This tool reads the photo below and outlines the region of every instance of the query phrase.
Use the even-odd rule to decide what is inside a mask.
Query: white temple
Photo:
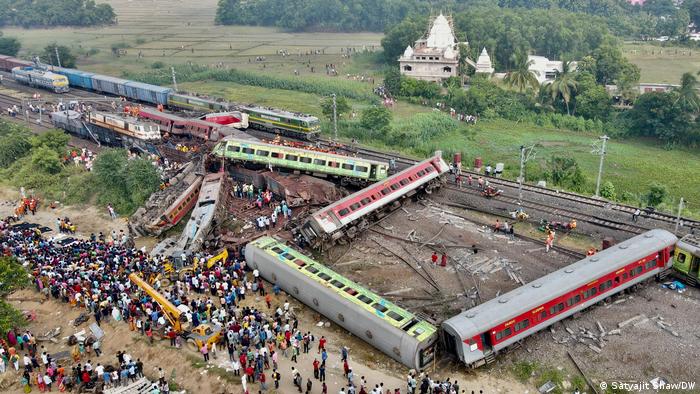
[[[485,47],[484,47],[475,65],[475,72],[479,74],[488,74],[490,75],[494,73],[495,69],[493,68],[491,60]]]
[[[418,79],[439,82],[452,76],[458,76],[459,54],[458,44],[454,34],[451,20],[440,13],[432,23],[427,36],[416,41],[414,47],[408,46],[399,60],[401,74]]]

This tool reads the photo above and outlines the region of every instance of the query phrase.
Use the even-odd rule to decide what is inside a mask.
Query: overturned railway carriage
[[[262,276],[269,281],[277,284],[294,297],[394,359],[411,368],[423,369],[433,360],[437,329],[430,323],[386,300],[304,255],[298,251],[271,237],[262,237],[248,244],[245,250],[245,255],[248,265],[259,270]]]
[[[419,192],[429,193],[435,188],[441,186],[444,182],[443,174],[450,169],[441,157],[440,151],[436,155],[390,177],[385,180],[372,185],[313,213],[302,226],[301,232],[305,239],[313,245],[319,245],[328,241],[333,242],[344,237],[352,238],[370,224],[373,220],[378,218],[392,208],[400,206],[399,200],[405,198],[413,196]]]
[[[87,116],[75,111],[68,110],[50,113],[51,121],[55,126],[85,139],[92,140],[101,145],[131,148],[135,148],[142,151],[157,152],[153,144],[160,142],[160,132],[157,125],[140,121],[132,117],[128,117],[112,114],[93,112]]]
[[[673,266],[675,274],[683,279],[690,284],[696,286],[700,283],[700,235],[696,234],[688,234],[679,241],[676,246]]]
[[[443,338],[446,349],[470,367],[476,367],[492,361],[495,355],[509,346],[616,293],[654,277],[672,266],[671,252],[677,240],[669,231],[656,229],[632,238],[537,280],[464,312],[443,322]]]
[[[48,71],[37,69],[30,67],[17,67],[12,69],[12,73],[13,77],[17,82],[38,88],[50,90],[56,93],[65,93],[69,91],[69,84],[68,80],[65,76]]]
[[[221,112],[230,110],[231,106],[228,102],[205,98],[198,97],[172,92],[168,97],[167,105],[171,107],[176,108],[208,112]]]
[[[318,151],[290,147],[229,137],[225,139],[215,146],[212,153],[218,156],[238,162],[256,164],[266,167],[284,168],[309,173],[336,177],[345,183],[372,182],[387,178],[388,168],[388,163]]]
[[[188,119],[172,114],[159,111],[156,109],[144,107],[140,109],[138,116],[148,120],[159,125],[162,132],[177,136],[192,138],[197,138],[206,141],[211,141],[215,142],[227,136],[233,136],[244,139],[257,140],[255,138],[242,131],[232,127],[197,119]]]

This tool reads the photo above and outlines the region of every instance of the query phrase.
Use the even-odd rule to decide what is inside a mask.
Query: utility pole
[[[176,78],[176,73],[174,67],[171,67],[172,79],[174,88],[177,93],[178,90]]]
[[[685,202],[683,197],[681,197],[680,200],[679,204],[677,217],[675,226],[674,233],[677,233],[680,224],[681,218],[682,209],[684,208],[684,202]]]
[[[57,62],[58,67],[62,67],[60,59],[59,50],[58,52],[58,47],[56,44],[55,49],[55,51]]]
[[[333,118],[334,136],[334,140],[337,141],[338,140],[337,121],[337,111],[336,94],[332,94],[333,103]]]
[[[599,169],[596,184],[595,197],[599,197],[601,179],[602,175],[604,159],[606,152],[606,142],[611,138],[606,135],[599,137],[602,142],[600,150],[594,149],[593,154],[600,154],[600,158]]]
[[[534,158],[536,154],[534,150],[534,145],[527,147],[521,144],[520,149],[520,171],[518,179],[518,205],[521,205],[522,201],[522,188],[524,180],[524,167],[526,162]]]

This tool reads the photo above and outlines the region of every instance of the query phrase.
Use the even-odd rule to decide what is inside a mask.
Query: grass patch
[[[536,155],[527,168],[533,170],[554,155],[570,156],[576,159],[586,178],[584,192],[593,195],[600,157],[590,153],[593,144],[598,138],[598,134],[551,129],[504,120],[485,120],[470,128],[474,131],[474,136],[456,131],[409,149],[404,149],[402,153],[422,157],[428,152],[442,149],[444,158],[451,158],[455,152],[461,152],[463,167],[473,167],[475,157],[483,158],[484,165],[504,162],[504,178],[516,179],[519,172],[519,146],[536,144]],[[666,185],[669,195],[666,202],[660,208],[672,213],[681,196],[688,202],[683,216],[700,217],[700,188],[691,186],[689,180],[696,179],[700,169],[700,151],[687,148],[665,149],[656,142],[649,140],[627,140],[611,139],[608,143],[602,182],[612,181],[619,197],[625,191],[631,193],[633,199],[628,203],[637,204],[636,199],[645,194],[654,182]],[[363,143],[382,149],[395,150],[395,147],[388,147],[381,141],[364,138]]]
[[[512,370],[514,374],[517,379],[524,383],[528,381],[532,377],[534,373],[537,368],[537,364],[533,362],[524,361],[520,361],[513,364]]]
[[[556,394],[563,394],[563,388],[564,372],[559,370],[555,368],[547,368],[545,369],[541,369],[536,373],[535,380],[536,387],[540,387],[549,381],[550,381],[556,385],[555,389],[549,393]]]

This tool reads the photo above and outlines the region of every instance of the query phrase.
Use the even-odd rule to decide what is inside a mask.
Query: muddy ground
[[[512,239],[494,232],[482,223],[495,223],[496,217],[425,201],[409,202],[356,239],[352,246],[338,245],[325,256],[328,263],[341,273],[367,286],[410,310],[434,317],[438,323],[479,301],[484,302],[519,286],[497,263],[487,267],[489,272],[472,274],[474,263],[483,260],[509,262],[518,276],[526,283],[572,263],[578,259],[556,252],[545,253],[542,244]],[[587,375],[597,384],[602,381],[646,381],[661,376],[672,382],[693,381],[700,373],[700,366],[687,361],[700,359],[700,331],[697,327],[697,317],[700,312],[700,291],[691,287],[681,294],[652,281],[642,286],[635,292],[614,297],[609,304],[594,307],[578,316],[554,325],[553,332],[545,330],[524,341],[521,348],[497,358],[497,362],[484,370],[497,376],[512,375],[515,368],[524,362],[532,362],[539,371],[557,370],[567,386],[579,375],[566,352],[570,350]],[[590,246],[600,245],[600,239],[593,239],[574,234],[559,233],[554,243],[583,252]],[[636,316],[640,317],[620,329],[620,335],[607,335],[600,341],[584,338],[581,328],[588,330],[597,339],[600,335],[598,321],[607,332],[618,328],[618,324]],[[420,271],[428,271],[439,285],[440,292],[388,250],[398,253]],[[429,266],[432,250],[446,251],[450,258],[447,268]],[[537,229],[527,223],[516,223],[516,231],[537,239],[545,237]],[[480,295],[474,299],[473,290],[477,286]],[[678,337],[659,325],[666,324]],[[600,354],[590,348],[591,343],[600,349]],[[450,363],[447,368],[462,368]],[[479,251],[473,255],[472,245]],[[575,333],[569,334],[567,327]]]

